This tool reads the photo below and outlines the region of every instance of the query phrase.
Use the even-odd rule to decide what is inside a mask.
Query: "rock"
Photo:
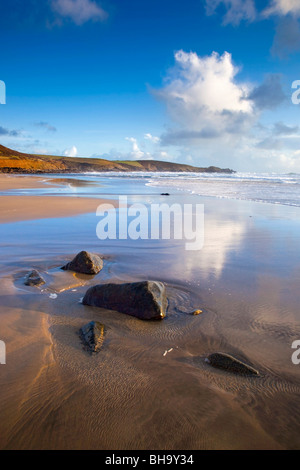
[[[190,313],[193,315],[198,315],[203,313],[203,311],[199,309],[200,310],[195,310],[192,312]]]
[[[161,193],[161,196],[170,196],[170,194],[168,193]]]
[[[151,320],[162,319],[165,317],[168,304],[164,283],[153,281],[140,282],[121,284],[106,284],[93,286],[86,292],[82,303],[85,305],[94,306],[118,311],[145,320]]]
[[[69,270],[84,274],[92,274],[90,275],[98,274],[102,270],[103,266],[103,260],[97,255],[89,253],[85,251],[81,251],[73,260],[61,268],[64,270]]]
[[[45,281],[39,273],[38,271],[34,270],[27,275],[24,284],[27,286],[33,286],[37,287],[41,285],[45,284]]]
[[[87,350],[88,350],[92,353],[98,353],[101,348],[103,344],[104,340],[105,333],[105,329],[104,325],[97,321],[92,321],[81,328],[79,332],[81,338]]]
[[[259,372],[252,367],[242,362],[230,355],[223,353],[215,353],[208,356],[207,361],[211,366],[234,373],[239,375],[248,376],[259,375]]]
[[[203,313],[203,311],[199,309],[193,310],[190,309],[190,308],[183,306],[178,306],[180,307],[176,307],[176,310],[181,313],[188,315],[192,315],[194,316],[199,315]]]

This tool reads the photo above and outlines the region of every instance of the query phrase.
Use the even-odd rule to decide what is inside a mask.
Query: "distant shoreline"
[[[212,166],[207,168],[195,167],[190,165],[177,163],[153,160],[145,160],[127,161],[115,160],[115,161],[98,158],[87,158],[25,154],[0,145],[0,173],[9,174],[45,174],[54,173],[58,174],[71,173],[102,172],[108,172],[112,171],[123,172],[161,172],[165,171],[170,172],[188,172],[211,173],[224,173],[231,174],[236,172],[228,168],[223,169],[218,167]]]

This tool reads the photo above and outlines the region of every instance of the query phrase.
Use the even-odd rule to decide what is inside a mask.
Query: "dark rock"
[[[102,270],[103,266],[103,260],[97,255],[89,253],[85,251],[81,251],[73,260],[65,265],[62,269],[69,270],[84,274],[89,274],[93,275],[98,273]]]
[[[168,193],[161,193],[161,196],[170,196],[170,194]]]
[[[114,310],[146,320],[163,319],[165,316],[168,303],[164,283],[153,281],[145,281],[143,282],[121,284],[109,284],[97,285],[90,288],[86,293],[83,300],[84,305],[94,306]]]
[[[35,286],[37,287],[41,285],[45,284],[45,281],[39,273],[38,271],[34,270],[27,275],[24,284],[27,286]]]
[[[239,375],[248,376],[259,375],[259,372],[252,367],[227,354],[223,353],[215,353],[208,356],[207,361],[211,366],[234,373]]]
[[[81,328],[79,332],[81,338],[87,350],[93,353],[98,353],[101,348],[103,344],[104,340],[105,333],[105,329],[104,325],[97,321],[92,321]]]

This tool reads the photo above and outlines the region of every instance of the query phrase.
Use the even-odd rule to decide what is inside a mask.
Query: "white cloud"
[[[136,138],[132,137],[126,137],[126,140],[132,143],[132,150],[130,154],[130,157],[137,160],[147,158],[147,154],[141,150],[139,146]]]
[[[282,160],[278,157],[286,149],[288,157],[298,143],[292,142],[291,138],[297,127],[280,122],[273,126],[263,126],[259,122],[265,112],[269,112],[287,102],[286,97],[282,90],[280,75],[267,75],[262,83],[248,83],[238,80],[239,68],[234,65],[231,55],[226,52],[221,56],[214,52],[210,56],[200,57],[195,53],[179,51],[175,55],[175,67],[169,72],[162,89],[153,92],[155,96],[165,103],[172,124],[161,136],[161,146],[175,146],[181,160],[192,162],[196,166],[205,166],[214,165],[244,171],[254,171],[266,169],[273,164],[275,168],[282,168]]]
[[[126,137],[127,141],[131,142],[132,146],[132,151],[128,154],[123,155],[123,159],[142,160],[157,160],[155,159],[162,160],[170,160],[174,157],[172,157],[166,152],[165,151],[159,152],[149,153],[151,152],[141,150],[141,149],[136,138],[132,137]],[[152,135],[150,134],[144,134],[144,139],[146,135]],[[157,143],[157,141],[154,142]]]
[[[239,69],[233,65],[231,54],[226,52],[221,56],[214,51],[211,56],[200,57],[194,52],[187,53],[181,50],[175,53],[176,64],[169,77],[165,86],[154,94],[165,103],[172,119],[177,125],[176,129],[172,129],[162,136],[162,143],[171,143],[168,138],[180,140],[213,139],[225,134],[235,134],[243,132],[251,127],[256,116],[255,102],[248,98],[254,87],[246,83],[237,83],[236,78]]]
[[[165,151],[161,151],[158,153],[153,155],[153,159],[156,160],[161,160],[171,162],[173,162],[177,159],[174,156]]]
[[[269,6],[265,9],[264,14],[265,16],[269,16],[274,14],[281,15],[286,15],[291,14],[295,16],[300,16],[300,4],[299,0],[272,0]]]
[[[225,25],[229,24],[238,25],[242,20],[253,21],[261,16],[266,17],[273,15],[279,15],[283,16],[288,15],[300,16],[300,4],[299,0],[270,0],[266,8],[259,13],[257,8],[261,5],[259,1],[255,2],[255,0],[206,0],[206,11],[207,15],[211,15],[223,7],[225,14],[223,18],[223,24]]]
[[[257,122],[263,110],[272,110],[284,103],[286,99],[281,83],[281,77],[277,75],[267,75],[262,83],[257,85],[238,81],[237,75],[240,69],[233,64],[231,53],[226,52],[221,56],[215,52],[208,56],[201,57],[192,51],[188,53],[181,50],[175,53],[175,66],[168,76],[164,87],[154,92],[155,96],[165,103],[169,114],[175,126],[161,136],[162,145],[176,142],[218,139],[225,135],[229,137],[247,135],[252,128]]]
[[[212,15],[219,8],[217,7],[223,6],[226,10],[226,14],[224,15],[223,22],[224,25],[228,24],[232,24],[237,25],[243,20],[253,21],[256,17],[256,10],[254,0],[206,0],[206,10],[208,15]]]
[[[159,143],[160,139],[160,138],[149,133],[145,133],[147,134],[144,134],[144,138],[145,140],[149,140],[154,143]]]
[[[64,156],[72,157],[76,157],[78,154],[78,152],[76,146],[72,146],[71,148],[65,150],[64,152]]]
[[[102,21],[106,19],[108,15],[106,11],[101,8],[95,1],[89,0],[52,0],[51,5],[54,12],[57,13],[60,17],[72,20],[76,25],[81,25],[91,20],[96,21]]]
[[[268,170],[272,170],[274,167],[281,171],[285,173],[292,172],[300,172],[300,158],[299,151],[296,151],[292,153],[283,152],[282,150],[282,152],[275,154],[274,154],[273,158],[269,159],[269,165]]]
[[[107,153],[103,155],[92,155],[93,157],[104,158],[111,160],[154,160],[173,161],[177,159],[175,157],[164,150],[159,149],[161,148],[156,148],[155,151],[151,152],[141,149],[137,139],[133,137],[126,137],[125,140],[131,143],[131,151],[127,152],[121,151],[115,150],[117,149],[112,149]]]

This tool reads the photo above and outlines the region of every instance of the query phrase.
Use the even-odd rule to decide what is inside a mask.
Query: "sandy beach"
[[[2,196],[0,200],[0,223],[14,222],[18,221],[61,217],[65,217],[90,212],[95,212],[99,204],[101,204],[101,200],[89,198],[77,198],[55,197],[41,196],[24,196],[21,198],[18,196]]]
[[[46,181],[46,178],[37,176],[19,175],[18,176],[12,175],[0,174],[0,185],[1,191],[16,189],[40,188],[44,186],[44,182]]]
[[[6,342],[7,364],[0,367],[0,449],[7,449],[243,449],[299,449],[300,413],[298,402],[300,390],[300,372],[291,360],[292,340],[300,338],[299,297],[298,283],[300,270],[298,243],[299,235],[298,208],[212,198],[198,198],[205,205],[206,217],[205,246],[198,252],[188,252],[180,240],[98,240],[95,231],[97,220],[95,210],[101,198],[9,194],[0,195],[1,216],[0,273],[0,339]],[[146,322],[117,312],[84,306],[80,302],[88,287],[99,283],[139,281],[148,279],[165,282],[169,303],[167,318],[160,322]],[[260,377],[240,377],[211,367],[204,359],[216,350],[231,354],[259,369]],[[59,269],[83,248],[104,257],[104,269],[93,277]],[[91,320],[98,320],[106,326],[105,343],[98,355],[90,356],[83,348],[77,331]],[[41,180],[5,177],[1,191],[40,187]],[[32,269],[38,269],[47,283],[39,288],[23,286],[25,275]],[[143,195],[133,195],[132,199],[150,203],[160,201],[160,188]],[[170,202],[190,202],[194,197],[179,193],[170,196]],[[194,317],[188,313],[197,308],[204,312]]]
[[[95,198],[63,197],[57,196],[49,199],[49,196],[32,196],[22,195],[22,197],[11,195],[8,196],[2,195],[0,199],[0,223],[16,222],[17,221],[69,216],[90,212],[95,212],[97,208],[103,201]],[[1,191],[5,191],[23,189],[36,189],[44,187],[46,182],[51,185],[57,187],[60,182],[64,182],[63,178],[58,179],[57,183],[50,178],[44,178],[28,176],[12,176],[0,175],[0,187]]]

